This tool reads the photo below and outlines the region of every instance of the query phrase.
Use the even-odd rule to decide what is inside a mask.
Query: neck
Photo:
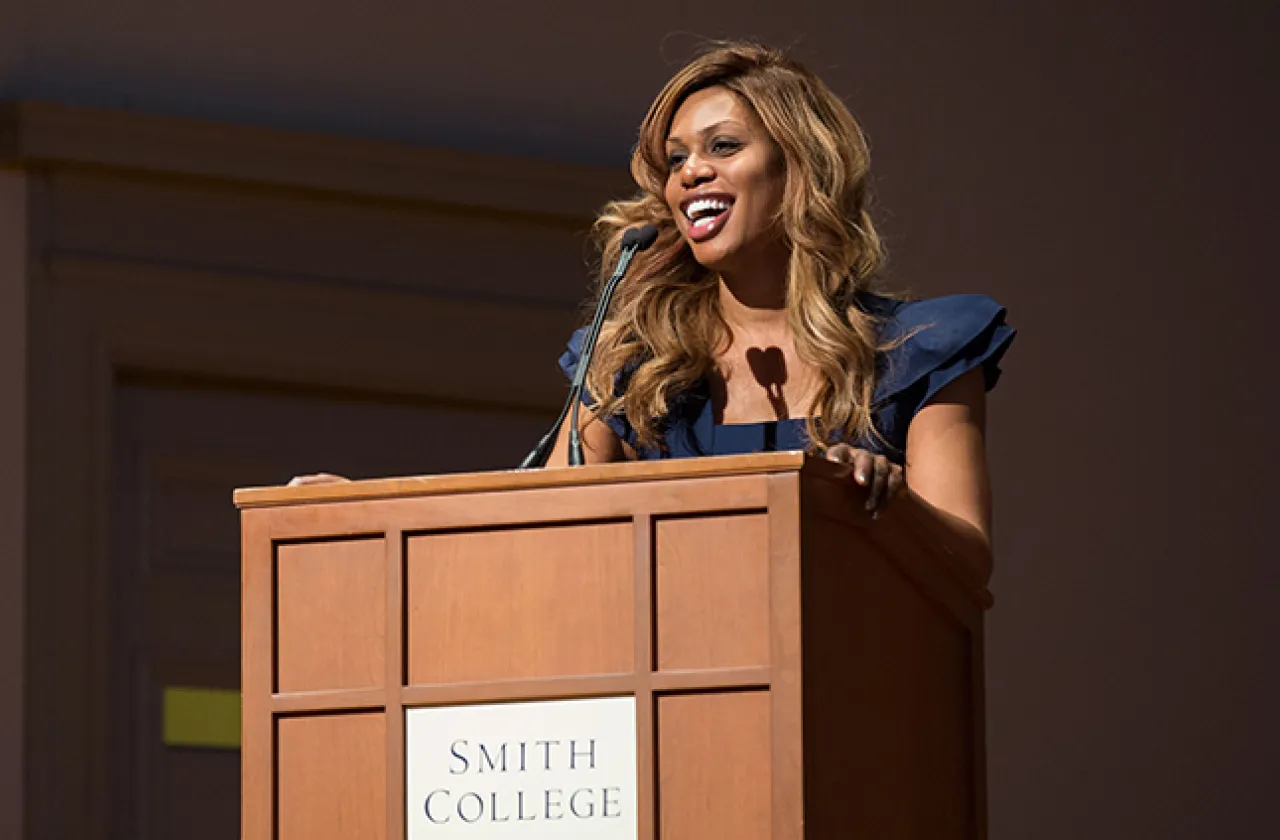
[[[721,272],[719,298],[722,315],[735,333],[741,329],[754,332],[786,327],[786,293],[789,256],[786,252],[777,252],[764,257],[751,260],[748,267]]]

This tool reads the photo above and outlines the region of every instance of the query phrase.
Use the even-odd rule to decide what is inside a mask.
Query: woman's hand
[[[830,460],[850,465],[855,483],[868,488],[867,510],[875,513],[886,508],[889,502],[905,489],[905,479],[903,467],[890,461],[884,456],[841,443],[827,449],[825,455]]]
[[[350,479],[338,475],[326,473],[319,473],[299,476],[296,476],[289,481],[287,486],[292,487],[311,485],[316,485],[349,482]]]

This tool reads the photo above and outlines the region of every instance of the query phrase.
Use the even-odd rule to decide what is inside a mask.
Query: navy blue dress
[[[885,441],[863,440],[856,445],[883,454],[900,465],[904,459],[909,422],[944,386],[977,367],[982,368],[987,389],[994,387],[1000,375],[999,362],[1016,333],[1005,322],[1005,309],[984,295],[957,295],[918,301],[900,301],[863,293],[858,300],[864,311],[883,319],[882,336],[887,344],[906,334],[909,338],[881,355],[874,392],[873,422]],[[645,460],[806,449],[808,445],[804,418],[745,424],[715,424],[710,389],[704,383],[675,399],[671,412],[660,425],[664,447],[638,447],[633,426],[621,415],[607,418],[608,425]],[[586,328],[574,332],[559,362],[566,375],[572,378],[578,362]],[[596,400],[584,393],[583,402],[591,406]],[[625,388],[625,377],[620,377],[619,390]]]

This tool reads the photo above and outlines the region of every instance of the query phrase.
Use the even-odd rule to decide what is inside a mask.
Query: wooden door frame
[[[25,614],[26,474],[27,407],[26,403],[27,265],[26,180],[21,173],[0,171],[0,464],[4,467],[0,477],[0,837],[20,837],[23,823],[24,733],[25,706],[24,687]]]
[[[111,651],[109,638],[110,503],[113,397],[121,371],[146,371],[454,402],[550,410],[564,393],[553,361],[578,316],[574,311],[496,301],[449,299],[405,291],[300,283],[266,275],[104,259],[59,251],[56,235],[54,173],[67,168],[226,181],[252,192],[303,189],[321,201],[456,203],[460,211],[523,218],[530,224],[589,224],[590,212],[624,182],[613,170],[488,159],[482,156],[160,118],[22,103],[0,106],[0,167],[23,170],[26,184],[28,473],[26,477],[24,822],[26,835],[106,838],[111,825],[111,757],[107,754]],[[477,323],[506,331],[509,345],[529,348],[518,358],[473,340]],[[476,384],[494,369],[508,372],[501,394],[478,392]],[[355,347],[330,338],[367,323]]]

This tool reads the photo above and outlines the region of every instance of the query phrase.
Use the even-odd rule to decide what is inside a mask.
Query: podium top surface
[[[813,460],[800,451],[639,462],[625,462],[569,467],[387,478],[292,487],[281,486],[237,489],[233,495],[237,508],[245,509],[315,503],[512,490],[678,479],[776,473],[797,471]]]
[[[309,505],[571,487],[600,486],[649,482],[801,473],[824,484],[851,485],[848,466],[796,451],[638,462],[622,462],[584,466],[385,478],[311,485],[246,488],[235,490],[234,501],[239,510],[278,509]],[[990,607],[991,598],[985,587],[991,571],[990,551],[962,538],[929,504],[909,492],[894,502],[890,517],[882,517],[874,532],[887,545],[903,538],[945,567],[983,607]],[[844,513],[865,516],[859,503]],[[890,550],[901,552],[901,543]]]

